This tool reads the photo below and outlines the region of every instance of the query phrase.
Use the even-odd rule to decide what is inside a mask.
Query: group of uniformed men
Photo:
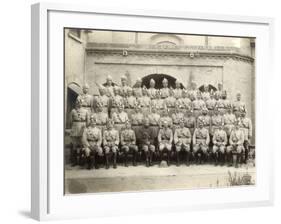
[[[190,90],[185,90],[177,79],[175,88],[170,88],[168,80],[164,78],[162,82],[163,88],[155,89],[155,81],[151,78],[148,89],[142,85],[142,80],[138,79],[136,84],[133,88],[128,85],[126,76],[121,76],[121,86],[115,85],[112,81],[112,77],[108,76],[105,84],[99,86],[99,97],[88,94],[89,87],[86,83],[83,87],[83,93],[77,97],[75,107],[70,113],[71,129],[70,133],[73,149],[73,165],[80,165],[82,158],[87,161],[87,169],[97,168],[101,161],[105,162],[107,170],[112,162],[116,169],[118,156],[122,154],[123,161],[127,167],[129,155],[132,155],[133,165],[136,166],[138,161],[145,157],[145,163],[148,167],[157,161],[161,161],[166,157],[167,164],[170,164],[171,158],[175,158],[176,164],[179,165],[182,157],[187,165],[193,162],[200,164],[206,162],[213,161],[215,165],[222,164],[235,165],[235,167],[242,163],[246,163],[248,158],[250,140],[252,136],[252,126],[251,119],[247,117],[245,104],[241,99],[241,94],[237,93],[236,102],[230,102],[227,97],[227,93],[219,82],[217,91],[209,90],[209,86],[205,84],[203,92],[197,89],[196,83],[192,81]]]

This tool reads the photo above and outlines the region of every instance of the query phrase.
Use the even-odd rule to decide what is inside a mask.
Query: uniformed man
[[[106,92],[106,88],[104,86],[100,86],[99,89],[99,93],[100,95],[95,98],[95,104],[94,102],[95,107],[94,105],[95,110],[96,110],[98,106],[96,105],[99,104],[100,104],[102,108],[103,111],[107,113],[108,113],[109,109],[110,99],[107,95]]]
[[[192,135],[193,136],[195,128],[196,128],[196,119],[193,114],[192,110],[187,110],[185,115],[187,116],[184,117],[185,127],[187,127],[189,129]]]
[[[182,117],[179,122],[180,126],[175,129],[174,136],[174,142],[176,150],[176,154],[177,166],[179,166],[179,153],[182,149],[186,154],[186,163],[188,167],[189,165],[190,153],[191,146],[190,148],[192,136],[189,129],[185,127],[184,119]]]
[[[188,96],[188,92],[187,90],[183,90],[182,93],[182,97],[177,99],[176,104],[177,105],[178,105],[181,111],[185,113],[188,110],[192,110],[192,103]]]
[[[124,153],[125,160],[125,164],[126,168],[128,166],[127,161],[128,155],[131,151],[133,154],[133,166],[135,166],[137,165],[136,161],[138,150],[138,148],[136,144],[136,136],[134,131],[131,127],[129,120],[127,120],[125,126],[125,127],[121,132],[120,142],[121,144],[121,148]]]
[[[93,109],[93,105],[94,99],[93,101],[93,96],[88,93],[89,89],[89,88],[88,84],[84,84],[83,89],[83,93],[79,95],[78,94],[77,101],[78,99],[81,103],[81,106],[86,110],[88,111],[88,114],[92,114],[91,113]]]
[[[181,82],[180,84],[179,80],[176,80],[175,84],[176,86],[174,90],[173,89],[173,94],[176,99],[178,99],[182,98],[183,93],[183,89],[181,87]]]
[[[171,116],[170,117],[169,113],[167,109],[165,109],[162,114],[162,115],[159,120],[160,126],[160,128],[162,128],[164,124],[164,122],[167,122],[169,127],[172,128],[173,126],[173,120]]]
[[[81,148],[82,144],[81,140],[84,129],[87,125],[89,120],[89,117],[88,110],[82,107],[82,103],[80,100],[76,100],[75,107],[70,113],[70,120],[71,130],[70,132],[71,140],[73,148],[73,157],[74,155],[73,162],[73,166],[78,165],[80,165],[81,152]]]
[[[138,99],[138,98],[142,97],[143,90],[142,85],[142,79],[140,78],[139,77],[136,81],[136,83],[134,87],[133,88],[133,92],[134,96]]]
[[[90,121],[90,125],[86,128],[84,129],[82,137],[82,142],[85,153],[86,158],[88,163],[88,169],[92,169],[94,166],[95,164],[96,168],[98,168],[98,164],[96,162],[96,156],[102,157],[103,156],[103,152],[101,147],[102,139],[102,132],[96,125],[96,121],[94,117],[95,116],[91,116]]]
[[[208,112],[207,108],[203,108],[202,112],[202,116],[201,114],[197,119],[199,121],[200,119],[202,123],[203,121],[203,127],[207,129],[210,134],[211,126],[211,118],[208,114]]]
[[[195,100],[197,96],[199,91],[198,91],[196,82],[194,81],[192,81],[191,84],[190,88],[191,86],[191,88],[188,92],[189,97],[190,99],[194,99]]]
[[[223,115],[224,119],[224,128],[227,134],[228,138],[228,141],[230,136],[230,135],[233,128],[234,128],[234,124],[236,119],[236,116],[232,113],[232,109],[230,108],[228,108],[227,113]]]
[[[127,90],[126,97],[124,99],[125,110],[127,113],[129,118],[131,118],[131,114],[134,112],[136,104],[137,104],[137,100],[135,96],[134,97],[132,88],[129,87]]]
[[[215,165],[218,165],[219,161],[223,166],[225,155],[225,151],[227,143],[227,135],[223,128],[223,124],[221,122],[218,127],[219,128],[215,130],[212,140],[213,142],[213,152],[215,160]]]
[[[112,78],[109,74],[106,79],[106,83],[104,85],[106,89],[106,91],[109,97],[113,97],[114,96],[114,92],[113,88],[114,90],[114,85],[112,79]]]
[[[117,112],[113,112],[112,116],[112,120],[113,120],[115,124],[115,128],[120,132],[125,125],[126,121],[129,120],[128,114],[124,111],[124,106],[121,104],[122,105],[118,105],[118,110]]]
[[[170,95],[166,98],[164,100],[164,104],[169,111],[169,115],[172,115],[174,113],[176,105],[176,98],[174,96],[174,92],[172,88],[170,90]]]
[[[144,152],[146,159],[146,166],[148,167],[152,165],[153,158],[155,154],[155,139],[153,131],[149,124],[149,120],[146,116],[143,121],[143,126],[141,129],[140,134],[140,145],[142,149]]]
[[[221,113],[222,111],[222,114],[225,114],[228,109],[231,108],[231,104],[229,100],[227,99],[227,95],[226,91],[223,91],[222,96],[222,98],[218,99],[216,105],[216,106]]]
[[[94,117],[94,118],[96,122],[96,126],[103,132],[106,127],[108,119],[109,119],[108,114],[108,113],[103,110],[103,106],[99,103],[98,102],[96,112],[91,115]]]
[[[143,91],[142,96],[137,99],[138,106],[139,104],[143,112],[143,114],[148,115],[150,112],[151,100],[149,96],[148,95],[148,90],[144,87],[142,91]]]
[[[221,82],[218,83],[218,88],[215,92],[215,98],[219,99],[222,98],[223,90],[223,86]]]
[[[202,157],[205,162],[208,159],[209,155],[209,148],[210,138],[208,129],[204,128],[204,123],[202,120],[198,120],[198,126],[195,130],[193,136],[193,152],[195,156],[197,163],[202,163]]]
[[[165,77],[162,82],[163,89],[162,87],[160,90],[160,94],[162,99],[166,99],[170,94],[170,90],[168,85],[168,81]]]
[[[120,88],[117,86],[115,86],[114,89],[114,96],[111,97],[110,113],[112,117],[112,114],[117,111],[121,104],[124,108],[124,99],[120,94]]]
[[[233,112],[238,118],[245,110],[246,112],[246,107],[245,102],[241,101],[241,94],[239,91],[236,96],[236,100],[237,101],[233,102]]]
[[[114,127],[114,121],[109,119],[107,123],[107,128],[104,132],[103,137],[103,142],[104,150],[106,161],[106,169],[110,168],[109,167],[109,159],[112,154],[113,156],[113,168],[117,168],[117,162],[116,164],[118,150],[120,149],[118,148],[119,142],[119,132]]]
[[[206,101],[206,106],[208,110],[209,115],[212,116],[214,112],[214,110],[216,106],[216,100],[214,98],[214,94],[210,94],[210,98]]]
[[[122,97],[126,97],[128,92],[128,89],[132,87],[129,87],[127,81],[127,77],[124,75],[121,76],[121,81],[120,94]]]
[[[154,79],[150,79],[150,83],[149,86],[150,84],[148,91],[148,96],[149,96],[151,100],[156,98],[157,92],[159,90],[155,89],[155,81]]]
[[[144,114],[142,112],[140,105],[136,105],[135,110],[135,111],[131,116],[131,122],[132,128],[134,131],[136,136],[137,142],[138,143],[139,143],[140,135],[141,137],[140,129],[141,129],[143,125],[142,123],[144,118]]]
[[[221,112],[219,112],[217,107],[215,107],[213,116],[211,118],[211,132],[210,130],[211,140],[212,138],[212,137],[219,128],[224,125],[224,117],[219,113]]]
[[[151,113],[149,113],[147,117],[149,121],[149,124],[152,130],[152,140],[153,138],[155,143],[158,135],[160,124],[160,119],[161,117],[159,113],[158,113],[156,108],[155,107],[151,107]]]
[[[238,164],[241,162],[241,158],[244,151],[244,146],[243,148],[244,140],[244,133],[239,127],[239,121],[240,120],[236,119],[234,124],[235,124],[234,128],[231,132],[231,134],[229,140],[229,144],[230,144],[227,148],[227,152],[226,150],[227,156],[227,161],[229,162],[229,166],[231,166],[235,163],[235,167],[238,168]]]
[[[173,133],[172,129],[169,128],[169,124],[168,121],[165,120],[163,123],[163,127],[159,130],[158,137],[159,146],[160,158],[160,163],[162,160],[164,151],[168,152],[167,153],[167,164],[169,167],[170,161],[170,159],[172,147],[173,137]]]
[[[162,98],[161,97],[161,92],[159,91],[157,91],[156,96],[156,98],[152,99],[151,102],[151,106],[154,107],[155,107],[159,114],[162,114],[163,112],[166,108],[165,100]]]
[[[250,118],[246,117],[246,111],[245,111],[241,113],[241,118],[239,120],[239,126],[240,130],[242,130],[244,134],[244,144],[245,154],[245,158],[244,162],[246,163],[248,159],[249,149],[250,142],[252,137],[252,123]]]
[[[202,99],[201,93],[199,91],[197,94],[197,98],[195,98],[192,102],[192,106],[193,112],[195,117],[198,118],[199,114],[200,116],[204,108],[206,108],[206,104],[205,103]]]
[[[177,105],[173,114],[172,114],[173,130],[174,132],[177,127],[178,129],[180,125],[180,121],[184,119],[184,113],[180,111],[180,109],[178,105]]]
[[[204,91],[202,93],[202,98],[205,102],[210,99],[209,85],[208,84],[204,84]]]

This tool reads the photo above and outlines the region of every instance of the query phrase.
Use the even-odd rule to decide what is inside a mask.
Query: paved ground
[[[255,167],[248,167],[244,165],[242,167],[238,168],[222,166],[206,165],[192,165],[188,167],[184,165],[179,166],[171,165],[170,167],[160,168],[158,164],[148,168],[143,165],[140,165],[136,167],[131,166],[129,167],[120,166],[116,169],[111,168],[107,170],[103,168],[96,170],[88,170],[77,167],[72,167],[66,164],[65,179],[65,194],[85,193],[108,192],[140,191],[159,190],[186,189],[220,187],[225,187],[230,186],[228,170],[233,174],[236,172],[238,176],[242,177],[243,175],[248,174],[252,177],[252,183],[255,183]]]

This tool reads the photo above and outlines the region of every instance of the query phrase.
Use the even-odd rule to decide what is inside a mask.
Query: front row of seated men
[[[245,132],[239,127],[239,119],[235,119],[234,126],[228,136],[223,123],[219,125],[211,136],[208,129],[204,125],[204,120],[199,120],[193,134],[191,130],[185,126],[184,119],[180,119],[179,125],[172,128],[167,120],[163,120],[161,128],[155,129],[155,127],[150,125],[149,119],[146,116],[143,120],[143,125],[138,129],[133,129],[129,120],[125,121],[125,126],[121,129],[116,128],[112,119],[107,119],[107,127],[101,128],[97,126],[97,120],[95,116],[90,116],[90,121],[87,127],[86,120],[87,113],[80,107],[78,101],[76,109],[72,113],[72,127],[71,134],[73,147],[76,151],[74,165],[80,164],[80,158],[86,158],[89,170],[94,167],[98,168],[98,160],[104,157],[107,170],[111,160],[115,169],[117,166],[117,160],[118,154],[123,154],[125,166],[127,166],[128,155],[133,155],[133,165],[136,166],[140,153],[145,155],[146,166],[151,166],[153,161],[159,158],[161,162],[166,154],[167,160],[169,166],[172,155],[174,155],[178,166],[180,162],[180,152],[183,152],[186,164],[189,165],[192,159],[200,164],[212,158],[216,165],[227,163],[237,168],[239,163],[244,162],[243,157],[245,152],[244,147],[246,141],[245,136]],[[78,146],[82,143],[82,147]]]

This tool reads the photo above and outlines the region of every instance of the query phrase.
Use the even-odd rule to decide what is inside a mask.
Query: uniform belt
[[[196,109],[198,108],[194,108],[193,110],[202,110],[200,108]]]
[[[150,126],[154,126],[158,127],[160,125],[154,124],[150,124]]]
[[[198,140],[207,140],[204,138],[195,138]]]
[[[88,138],[88,142],[97,142],[99,140],[89,140]]]
[[[141,124],[132,124],[132,126],[141,126]]]
[[[86,120],[82,121],[72,121],[75,122],[86,122]]]
[[[87,107],[91,108],[91,106],[87,106],[83,105],[82,107]]]

